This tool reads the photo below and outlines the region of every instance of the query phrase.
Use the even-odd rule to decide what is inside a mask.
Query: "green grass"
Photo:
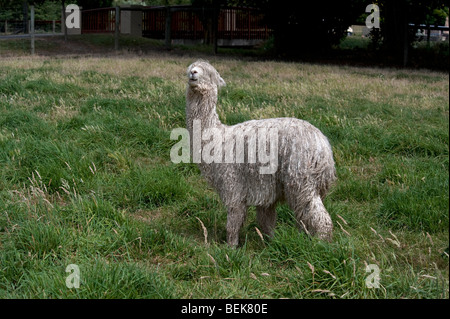
[[[226,245],[226,211],[215,192],[208,187],[194,164],[174,164],[170,162],[170,130],[185,126],[185,69],[192,62],[191,58],[156,55],[144,57],[127,56],[103,58],[5,58],[0,61],[0,298],[448,298],[449,192],[449,76],[438,72],[329,66],[275,62],[250,62],[212,58],[212,62],[227,82],[219,97],[218,113],[224,122],[232,124],[250,119],[290,116],[305,119],[320,128],[329,138],[334,150],[338,180],[325,202],[335,224],[334,240],[330,244],[298,233],[290,210],[284,205],[279,206],[277,228],[273,239],[262,241],[256,232],[255,211],[252,207],[241,233],[241,246],[233,250]],[[66,288],[66,266],[78,264],[81,274],[80,289]],[[366,267],[375,263],[380,269],[380,288],[366,288]]]
[[[339,48],[344,50],[361,49],[367,49],[371,41],[371,39],[367,37],[361,37],[361,35],[357,35],[353,36],[348,36],[343,39],[342,40],[339,45]]]

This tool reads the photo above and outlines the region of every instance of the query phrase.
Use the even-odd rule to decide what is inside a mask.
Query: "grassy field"
[[[279,206],[276,232],[273,240],[261,240],[256,230],[255,211],[251,209],[242,233],[240,248],[232,249],[226,245],[226,211],[214,191],[208,187],[194,164],[174,164],[170,162],[170,130],[185,126],[185,69],[194,59],[160,54],[140,57],[130,56],[96,58],[44,57],[0,58],[0,298],[393,298],[449,298],[449,74],[424,71],[345,67],[281,62],[250,62],[221,58],[209,58],[228,84],[219,94],[218,112],[223,122],[232,124],[251,119],[289,116],[307,120],[322,130],[331,139],[339,178],[325,202],[335,225],[334,241],[330,244],[297,232],[291,211],[285,206]],[[78,289],[66,287],[66,267],[72,263],[80,268],[81,284]],[[367,288],[375,272],[365,270],[369,264],[379,268],[379,288]]]

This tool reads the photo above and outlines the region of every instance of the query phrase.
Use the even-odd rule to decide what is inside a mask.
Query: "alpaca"
[[[227,243],[234,248],[239,244],[239,231],[245,220],[248,206],[256,206],[257,223],[263,234],[272,237],[276,221],[276,204],[285,201],[295,214],[299,230],[326,240],[331,240],[333,228],[332,220],[322,202],[331,185],[336,179],[336,174],[331,145],[321,131],[306,121],[294,118],[277,118],[258,120],[252,120],[231,126],[224,125],[220,120],[216,111],[219,88],[226,84],[214,67],[205,61],[199,60],[190,65],[187,70],[188,82],[186,94],[186,123],[190,136],[193,136],[195,123],[199,124],[204,132],[212,129],[218,132],[225,132],[222,136],[226,137],[218,142],[227,145],[227,138],[239,138],[245,141],[245,146],[249,146],[250,135],[245,132],[268,131],[272,130],[277,133],[276,140],[270,142],[277,147],[275,156],[276,166],[274,170],[268,173],[261,173],[260,169],[263,165],[259,162],[238,162],[232,163],[218,160],[213,162],[202,160],[198,162],[201,173],[218,193],[227,210]],[[257,143],[257,147],[267,146],[269,140]],[[238,148],[237,142],[232,150],[237,158]],[[201,140],[202,149],[206,146],[206,140]],[[251,154],[250,149],[246,154],[248,160]],[[193,143],[191,138],[191,150]]]

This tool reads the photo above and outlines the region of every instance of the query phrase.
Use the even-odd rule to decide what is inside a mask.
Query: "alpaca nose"
[[[189,76],[189,78],[193,80],[197,80],[198,76],[198,71],[196,70],[191,70]]]

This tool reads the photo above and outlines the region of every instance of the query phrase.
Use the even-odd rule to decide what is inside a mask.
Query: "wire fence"
[[[25,34],[30,33],[31,23],[30,19],[26,24],[23,20],[0,20],[0,35],[10,35]],[[56,34],[57,33],[62,33],[61,20],[34,20],[34,30],[36,34],[52,33]]]

